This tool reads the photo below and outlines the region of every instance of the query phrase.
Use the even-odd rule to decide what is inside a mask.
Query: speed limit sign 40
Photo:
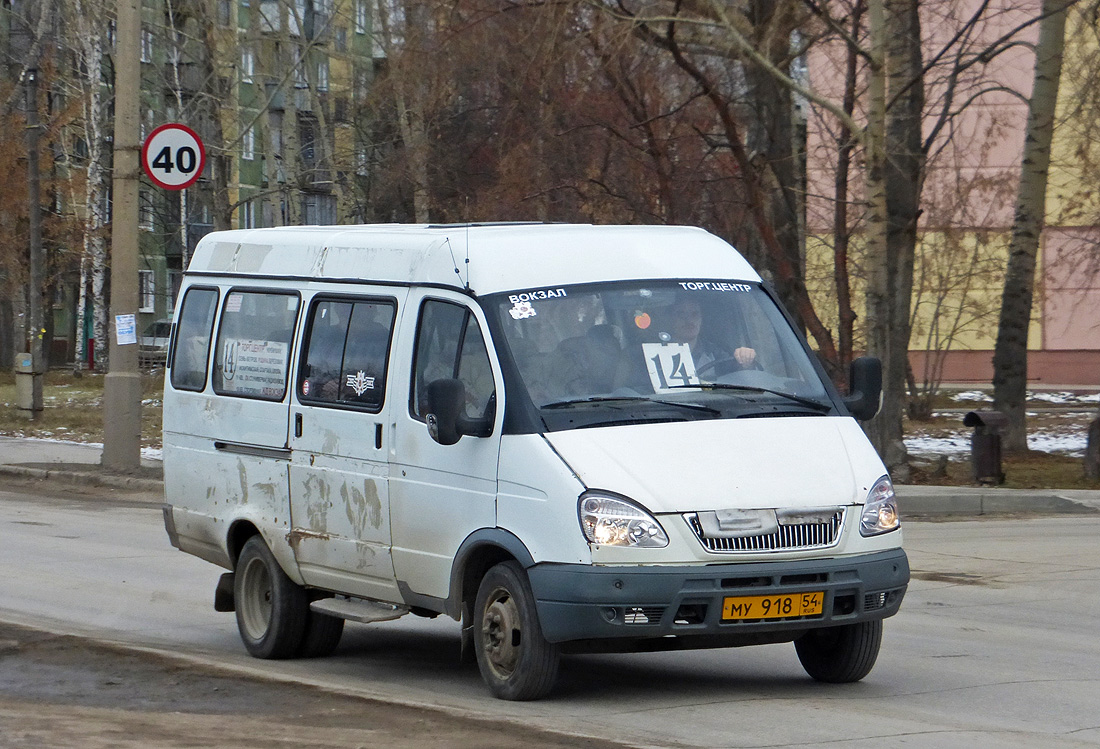
[[[205,151],[201,140],[195,132],[186,126],[178,123],[169,123],[156,128],[146,139],[142,147],[141,160],[145,173],[157,185],[165,189],[176,190],[184,189],[199,179],[205,164]]]

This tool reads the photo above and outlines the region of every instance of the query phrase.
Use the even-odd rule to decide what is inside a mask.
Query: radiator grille
[[[655,624],[659,623],[665,611],[665,607],[627,607],[624,612],[624,623],[628,625]]]
[[[827,548],[836,544],[840,537],[844,519],[844,509],[838,508],[827,522],[804,523],[788,525],[780,525],[775,532],[766,534],[736,537],[707,537],[695,513],[686,514],[685,518],[702,545],[709,551],[717,553],[735,553],[804,550]]]
[[[885,607],[887,602],[887,592],[882,592],[880,593],[870,593],[865,595],[864,600],[864,611],[870,611],[880,609]]]

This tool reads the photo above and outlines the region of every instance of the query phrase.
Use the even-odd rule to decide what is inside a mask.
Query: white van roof
[[[700,228],[672,226],[611,226],[519,223],[513,224],[315,226],[224,231],[209,234],[199,241],[187,272],[262,277],[288,277],[306,280],[363,280],[387,283],[435,285],[469,289],[478,294],[614,280],[670,278],[757,281],[761,278],[731,245]]]

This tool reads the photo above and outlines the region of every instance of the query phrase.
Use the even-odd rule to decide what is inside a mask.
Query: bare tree
[[[880,59],[878,43],[872,31],[873,58],[885,67],[881,76],[884,87],[884,138],[881,162],[876,155],[868,172],[868,193],[872,207],[868,222],[868,233],[879,241],[868,241],[867,325],[868,351],[879,356],[883,363],[883,401],[880,413],[865,426],[869,437],[896,478],[905,478],[907,455],[902,438],[902,416],[905,409],[914,261],[926,154],[922,138],[924,99],[921,28],[917,0],[884,0],[882,33],[887,37]],[[873,18],[877,1],[871,0]],[[871,128],[877,115],[873,107]],[[877,148],[877,135],[870,149]]]
[[[1027,377],[1027,342],[1031,319],[1036,261],[1041,234],[1045,223],[1047,180],[1054,127],[1055,108],[1061,76],[1067,8],[1071,3],[1064,0],[1044,0],[1036,53],[1034,84],[1030,101],[1020,184],[1017,200],[994,357],[994,408],[1008,415],[1008,426],[1003,436],[1005,450],[1027,451],[1026,413],[1025,408]]]
[[[86,296],[90,291],[92,302],[92,332],[95,366],[100,369],[107,367],[108,337],[108,302],[106,298],[107,274],[106,209],[109,189],[105,143],[108,130],[106,98],[108,92],[103,83],[103,64],[108,48],[106,42],[108,23],[106,9],[99,0],[74,0],[69,27],[75,31],[74,45],[78,69],[86,73],[76,81],[83,108],[83,138],[87,151],[85,171],[83,246],[77,307],[77,356],[82,362],[85,357],[85,320]]]

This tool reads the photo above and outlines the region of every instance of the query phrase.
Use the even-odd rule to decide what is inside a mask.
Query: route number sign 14
[[[142,147],[141,158],[143,169],[152,182],[160,187],[171,190],[181,190],[196,182],[202,174],[205,163],[205,151],[202,141],[195,132],[185,125],[174,123],[170,123],[161,126],[152,131],[146,139]]]

